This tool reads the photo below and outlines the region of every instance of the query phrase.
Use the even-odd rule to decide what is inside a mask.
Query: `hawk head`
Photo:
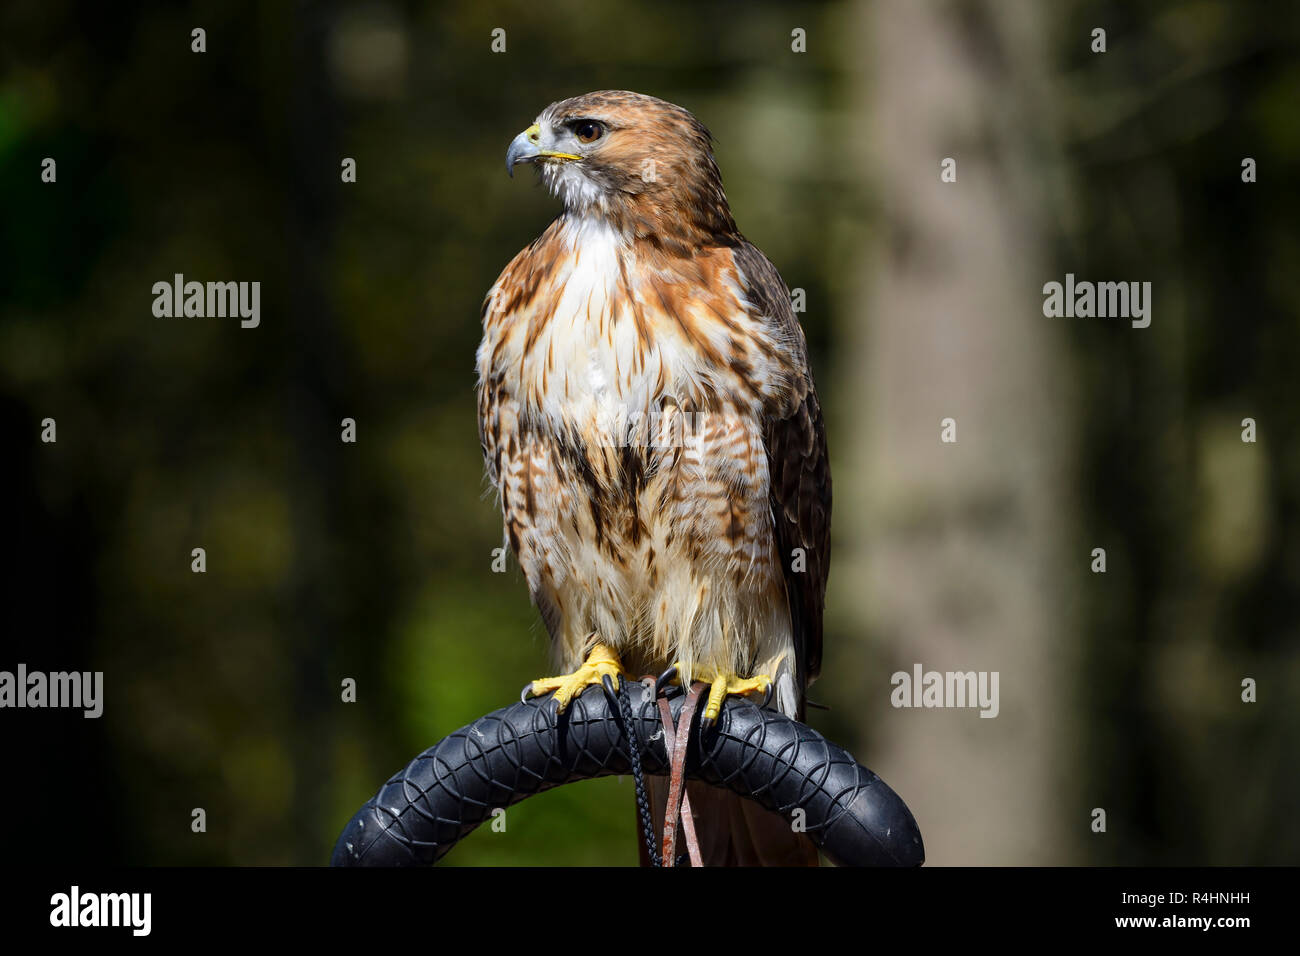
[[[665,100],[629,91],[596,91],[551,104],[510,144],[506,159],[508,172],[524,161],[536,164],[547,187],[562,200],[568,213],[581,217],[602,219],[631,238],[699,244],[729,240],[737,235],[713,153],[710,133],[690,112]]]

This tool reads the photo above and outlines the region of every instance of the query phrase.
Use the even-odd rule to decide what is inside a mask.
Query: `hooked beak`
[[[573,154],[544,149],[540,148],[540,127],[536,123],[516,136],[508,148],[506,159],[507,172],[512,178],[514,166],[520,163],[537,161],[541,159],[553,159],[565,161],[578,160],[582,157]]]

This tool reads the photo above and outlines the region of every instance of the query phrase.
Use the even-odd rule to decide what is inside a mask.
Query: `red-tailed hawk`
[[[500,496],[505,532],[550,635],[561,676],[533,682],[534,693],[554,692],[561,706],[604,674],[657,674],[676,663],[684,681],[705,680],[713,686],[703,720],[714,720],[725,694],[772,690],[782,712],[802,717],[805,687],[820,671],[824,596],[829,558],[830,479],[821,411],[787,288],[772,263],[740,234],[730,212],[707,130],[686,110],[652,96],[603,90],[551,104],[508,147],[507,168],[531,162],[565,209],[540,236],[510,262],[486,296],[478,357],[480,435],[488,473]],[[709,862],[816,862],[812,846],[778,818],[730,795],[693,785],[689,791]]]

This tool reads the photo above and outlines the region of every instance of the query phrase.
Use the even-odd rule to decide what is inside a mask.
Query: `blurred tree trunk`
[[[1030,3],[882,1],[859,6],[857,49],[863,51],[854,112],[860,118],[855,154],[879,175],[881,227],[874,247],[863,251],[857,289],[841,312],[847,349],[840,393],[849,397],[838,430],[836,597],[855,631],[872,640],[873,673],[855,678],[871,689],[870,763],[910,803],[926,839],[929,862],[941,864],[1066,863],[1088,825],[1087,812],[1061,800],[1073,743],[1069,712],[1076,643],[1063,591],[1088,572],[1088,554],[1071,544],[1073,420],[1061,328],[1042,315],[1041,287],[1055,273],[1049,250],[1060,214],[1050,176],[1055,164],[1045,61],[1049,7]],[[983,720],[974,709],[893,709],[888,676],[918,663],[927,671],[999,671],[1000,714]],[[941,182],[941,161],[956,159],[956,183]],[[941,443],[941,421],[956,422],[956,444]]]

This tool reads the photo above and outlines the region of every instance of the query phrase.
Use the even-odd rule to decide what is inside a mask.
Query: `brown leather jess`
[[[665,747],[670,761],[670,782],[667,807],[665,811],[662,856],[662,866],[675,867],[677,822],[680,815],[691,866],[702,867],[702,860],[689,798],[685,791],[684,768],[693,716],[706,685],[698,680],[692,684],[682,709],[680,724],[674,727],[670,706],[667,698],[659,697],[658,704],[664,730]]]

